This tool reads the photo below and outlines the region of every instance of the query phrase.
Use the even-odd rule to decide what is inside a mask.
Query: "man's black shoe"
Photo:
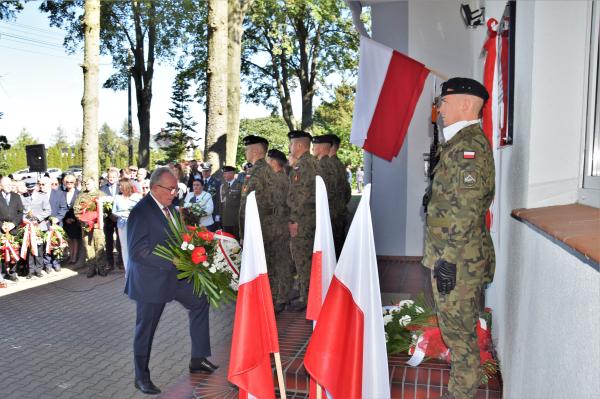
[[[5,278],[11,281],[18,281],[18,277],[17,276],[12,274],[8,274]]]
[[[192,358],[189,365],[189,369],[190,373],[207,373],[211,374],[220,367],[211,363],[208,359],[204,358]]]
[[[47,274],[49,274],[54,270],[50,267],[48,267],[44,269]]]
[[[155,395],[161,393],[161,390],[150,381],[145,382],[136,380],[134,384],[135,388],[139,390],[145,394],[151,395]]]
[[[58,265],[54,267],[54,271],[59,272],[60,272],[61,268],[61,267],[62,266]]]
[[[90,271],[87,274],[87,278],[91,278],[95,276],[96,275],[96,271],[94,270]]]
[[[35,273],[36,276],[39,277],[43,277],[43,275],[41,271],[42,270],[36,270]]]
[[[106,277],[107,276],[107,272],[101,269],[99,270],[98,271],[98,275],[102,277]]]

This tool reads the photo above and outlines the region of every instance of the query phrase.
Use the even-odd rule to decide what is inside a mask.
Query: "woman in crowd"
[[[201,209],[203,216],[200,217],[199,224],[205,227],[209,230],[212,231],[216,230],[214,220],[212,216],[214,210],[214,206],[211,195],[207,192],[203,190],[203,184],[201,180],[195,179],[193,182],[193,191],[187,194],[183,203],[183,208],[197,207]],[[193,205],[198,204],[200,205]]]
[[[121,245],[121,252],[123,259],[123,264],[125,269],[125,273],[127,273],[128,256],[127,243],[127,221],[130,212],[137,203],[142,197],[142,195],[134,192],[134,188],[129,178],[124,177],[119,180],[121,194],[116,196],[113,206],[112,213],[113,217],[116,217],[118,233]]]
[[[63,219],[63,227],[68,238],[69,250],[70,255],[67,264],[75,264],[77,261],[82,233],[79,221],[75,218],[74,209],[73,209],[80,191],[75,187],[76,183],[76,177],[72,174],[66,174],[63,180],[63,186],[64,184],[68,210]]]

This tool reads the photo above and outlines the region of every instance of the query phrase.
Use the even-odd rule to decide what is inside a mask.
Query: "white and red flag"
[[[228,376],[229,381],[239,387],[239,399],[253,398],[266,399],[274,399],[275,395],[270,355],[279,351],[277,331],[270,287],[268,277],[262,234],[255,193],[248,194],[245,215],[245,233],[235,317],[232,340]]]
[[[385,399],[390,397],[389,375],[377,265],[370,209],[370,200],[371,186],[367,185],[353,220],[322,308],[312,337],[307,348],[304,363],[307,372],[334,398],[354,399],[369,398]]]
[[[350,142],[376,155],[389,161],[398,154],[402,146],[416,106],[429,71],[423,64],[395,50],[363,36],[360,45],[359,72]]]
[[[332,279],[336,265],[336,256],[331,224],[326,187],[322,177],[316,176],[316,226],[311,269],[311,274],[308,297],[306,318],[315,321],[315,325]],[[311,377],[310,384],[310,399],[316,398],[316,387],[315,382]]]

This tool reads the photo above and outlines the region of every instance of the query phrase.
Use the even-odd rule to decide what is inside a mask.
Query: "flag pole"
[[[316,399],[322,399],[322,389],[321,385],[317,383],[316,388]]]
[[[282,399],[286,399],[286,393],[283,375],[282,370],[282,366],[281,362],[280,353],[279,352],[275,352],[274,354],[277,374],[280,393],[280,398]]]

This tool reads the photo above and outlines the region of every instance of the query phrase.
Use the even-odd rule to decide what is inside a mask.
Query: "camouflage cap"
[[[484,102],[488,100],[489,95],[485,87],[480,83],[474,79],[466,78],[455,77],[448,80],[442,84],[441,89],[441,97],[454,94],[467,94],[476,96],[482,98]]]

